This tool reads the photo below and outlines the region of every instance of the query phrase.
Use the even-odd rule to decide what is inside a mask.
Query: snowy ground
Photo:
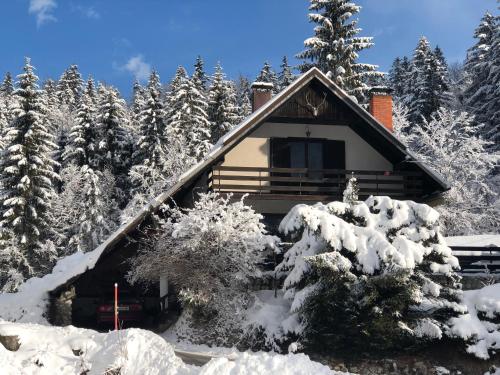
[[[151,332],[137,329],[99,333],[94,331],[72,327],[53,327],[31,324],[0,322],[0,336],[18,336],[21,345],[17,351],[8,351],[0,344],[0,366],[3,375],[33,374],[48,375],[58,374],[65,375],[81,374],[94,375],[108,373],[112,370],[120,370],[120,375],[152,375],[157,374],[174,375],[228,375],[247,374],[258,375],[262,374],[303,375],[336,375],[347,374],[330,370],[327,366],[312,361],[305,354],[296,354],[280,355],[272,353],[253,353],[232,351],[231,358],[222,357],[213,359],[202,367],[184,364],[174,353],[174,348],[161,337]]]

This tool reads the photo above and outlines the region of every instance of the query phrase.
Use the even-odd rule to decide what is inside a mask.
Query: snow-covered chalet
[[[112,286],[116,281],[123,285],[129,257],[134,255],[151,221],[151,213],[157,211],[162,204],[175,201],[179,206],[190,207],[197,192],[216,191],[222,193],[233,193],[235,199],[247,193],[246,202],[263,215],[270,226],[275,225],[291,207],[299,203],[310,203],[340,200],[348,178],[353,175],[357,178],[360,189],[360,199],[373,195],[385,195],[402,200],[409,199],[434,205],[439,203],[441,194],[449,188],[442,178],[417,159],[392,133],[392,97],[385,89],[372,90],[369,111],[365,110],[318,69],[312,68],[294,81],[290,86],[273,96],[271,84],[257,82],[253,84],[253,113],[220,140],[205,159],[181,177],[175,185],[150,202],[135,218],[115,232],[97,251],[98,259],[92,267],[83,272],[78,272],[51,292],[53,303],[53,322],[59,322],[57,301],[72,299],[73,323],[78,325],[92,314],[102,293],[111,293]],[[161,306],[166,309],[167,286],[163,280],[156,288],[150,288],[147,292],[139,291],[152,307]]]

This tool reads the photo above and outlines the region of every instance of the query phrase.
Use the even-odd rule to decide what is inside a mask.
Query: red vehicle
[[[125,293],[122,293],[118,300],[118,319],[120,326],[123,325],[138,324],[143,322],[145,317],[143,303],[138,299]],[[106,301],[98,305],[96,315],[98,325],[114,325],[114,300],[106,300]]]

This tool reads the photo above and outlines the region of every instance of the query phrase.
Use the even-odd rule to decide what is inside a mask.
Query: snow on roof
[[[445,240],[448,246],[459,246],[482,247],[500,247],[500,234],[486,234],[484,235],[458,236],[446,237]]]

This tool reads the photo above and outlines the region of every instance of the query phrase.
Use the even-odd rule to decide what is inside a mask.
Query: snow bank
[[[146,374],[151,375],[229,375],[244,374],[261,375],[273,374],[292,375],[341,375],[342,373],[331,371],[328,367],[312,361],[304,354],[296,354],[283,355],[263,353],[236,353],[230,358],[214,358],[202,368],[184,364],[175,354],[173,347],[158,335],[148,331],[133,329],[103,333],[72,327],[53,327],[31,324],[9,323],[2,322],[0,326],[0,335],[14,335],[19,337],[21,346],[16,352],[10,352],[0,345],[0,367],[4,375],[30,374],[51,375],[55,374],[68,375],[78,374],[99,375],[116,370],[122,375]]]
[[[499,322],[500,314],[500,284],[494,284],[478,290],[465,291],[463,297],[463,302],[467,307],[468,313],[459,317],[450,319],[451,326],[450,335],[464,339],[467,343],[467,352],[473,354],[479,358],[488,359],[490,350],[500,350],[500,324],[496,324],[495,321]]]

